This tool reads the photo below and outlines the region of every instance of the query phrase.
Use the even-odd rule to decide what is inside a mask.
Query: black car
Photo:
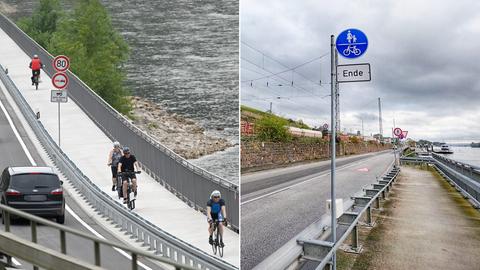
[[[62,181],[60,181],[57,174],[49,167],[6,167],[2,173],[0,181],[0,193],[1,203],[32,214],[47,218],[56,218],[57,223],[63,224],[65,219],[65,200],[63,194]]]

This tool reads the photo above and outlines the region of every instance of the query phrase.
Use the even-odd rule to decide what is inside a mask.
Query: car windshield
[[[50,174],[21,174],[17,175],[13,175],[11,178],[11,182],[10,187],[20,189],[41,188],[53,188],[60,187],[60,183],[58,177],[58,176]]]

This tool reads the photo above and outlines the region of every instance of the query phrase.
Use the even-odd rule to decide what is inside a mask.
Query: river
[[[469,146],[460,146],[450,145],[453,152],[453,154],[443,154],[445,157],[461,162],[480,167],[480,148],[473,148]]]
[[[235,145],[227,150],[197,159],[193,163],[233,182],[239,183],[239,151],[238,104],[239,100],[238,77],[238,61],[239,5],[238,0],[168,0],[164,1],[134,0],[101,0],[110,12],[114,26],[124,37],[131,48],[130,58],[125,66],[128,75],[126,84],[133,94],[147,98],[161,105],[170,111],[192,119],[202,125],[209,134],[225,138]],[[30,0],[21,1],[1,0],[15,8],[16,12],[8,15],[14,19],[29,15],[38,1]],[[66,5],[69,9],[74,1],[68,0]]]

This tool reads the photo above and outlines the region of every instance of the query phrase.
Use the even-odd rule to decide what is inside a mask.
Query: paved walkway
[[[66,103],[61,104],[61,148],[77,166],[86,175],[105,192],[116,198],[116,193],[111,191],[111,174],[110,169],[107,165],[107,155],[112,146],[112,142],[71,99]],[[188,206],[146,174],[140,174],[139,179],[139,197],[134,211],[167,232],[211,254],[211,248],[208,241],[206,217]],[[35,90],[30,81],[31,71],[28,67],[30,59],[10,38],[4,31],[0,29],[0,63],[9,70],[10,76],[34,111],[39,110],[41,114],[41,121],[54,140],[58,139],[57,104],[50,102],[50,90],[53,89],[50,78],[46,74],[42,73],[39,90]],[[226,247],[223,259],[238,267],[239,263],[239,235],[227,229],[224,239]],[[52,64],[44,61],[46,65]],[[206,203],[209,198],[204,198]],[[136,149],[132,149],[133,155]]]
[[[436,177],[431,172],[403,166],[400,176],[394,187],[389,202],[384,205],[386,211],[380,217],[380,225],[371,232],[364,246],[366,250],[357,260],[352,269],[468,269],[480,269],[480,212],[472,207],[461,195],[444,180]]]

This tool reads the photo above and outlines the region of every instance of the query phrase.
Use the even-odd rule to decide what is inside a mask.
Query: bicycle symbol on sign
[[[357,46],[352,44],[356,44],[357,39],[355,35],[352,34],[350,30],[349,30],[347,34],[347,41],[349,44],[347,48],[343,51],[343,55],[348,56],[352,53],[357,56],[361,54],[361,50],[355,47]]]

